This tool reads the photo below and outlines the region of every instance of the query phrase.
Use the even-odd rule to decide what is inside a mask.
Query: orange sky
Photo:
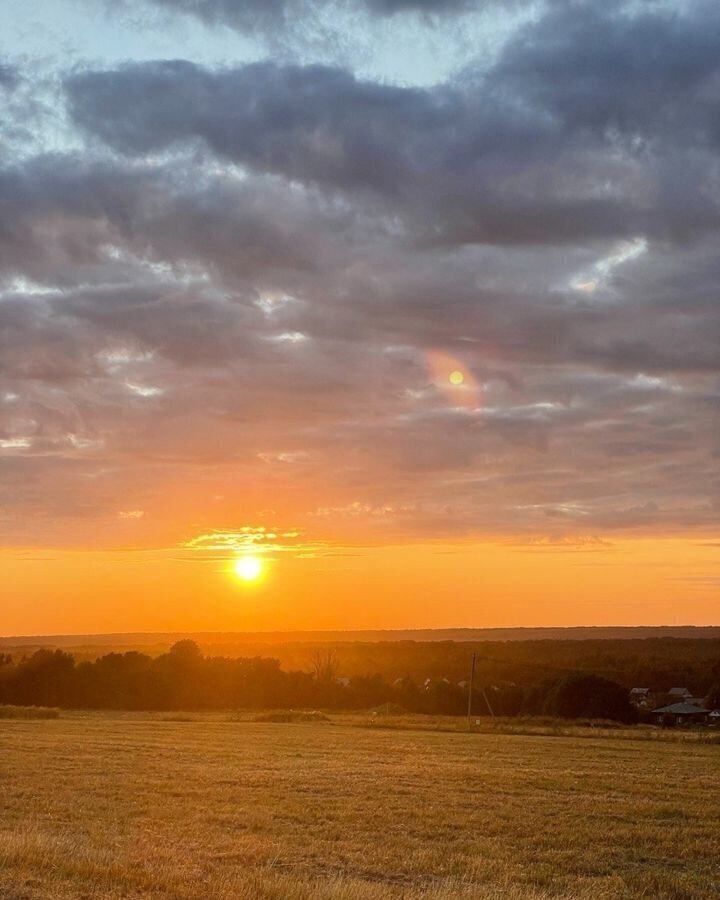
[[[718,620],[718,545],[696,539],[629,539],[573,544],[486,542],[439,543],[396,546],[313,549],[317,555],[298,559],[299,548],[269,556],[262,580],[246,585],[231,573],[233,555],[223,557],[216,551],[114,551],[12,550],[0,554],[0,582],[3,586],[1,631],[5,634],[70,633],[148,630],[270,630],[467,626],[657,624],[717,624]]]
[[[0,61],[0,634],[163,630],[720,623],[720,493],[717,115],[711,96],[720,68],[706,36],[720,33],[720,5],[643,3],[472,3],[443,0],[353,1],[352,27],[326,3],[151,0],[140,19],[106,7],[94,19],[63,4],[14,3],[3,21],[13,53]],[[234,556],[252,551],[267,561],[264,579],[250,586],[227,574]]]

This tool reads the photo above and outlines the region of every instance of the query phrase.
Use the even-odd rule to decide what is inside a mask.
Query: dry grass
[[[59,709],[52,707],[28,706],[6,705],[0,705],[0,719],[54,719],[59,717]]]
[[[274,723],[284,723],[309,724],[323,722],[330,722],[330,718],[325,714],[319,711],[291,710],[286,711],[272,711],[255,715],[253,721],[257,722]]]
[[[156,898],[186,900],[403,900],[626,900],[701,900],[720,893],[718,747],[701,743],[626,740],[623,732],[547,736],[354,727],[368,717],[333,717],[336,726],[229,721],[227,716],[198,716],[179,722],[152,715],[65,715],[57,721],[9,721],[0,723],[0,896],[4,900],[98,900],[102,898]]]
[[[470,731],[479,734],[502,734],[573,737],[578,738],[621,738],[625,740],[720,745],[720,730],[701,726],[664,729],[651,725],[623,725],[617,722],[602,720],[570,720],[548,717],[522,717],[500,718],[481,717],[472,720]],[[333,720],[357,727],[424,730],[468,733],[467,721],[464,717],[415,715],[411,714],[385,714],[372,709],[369,713],[350,713],[334,715]]]

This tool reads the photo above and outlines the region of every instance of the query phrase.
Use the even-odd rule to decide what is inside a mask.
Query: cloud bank
[[[266,61],[209,67],[187,59],[76,66],[58,78],[66,146],[37,149],[23,133],[23,119],[48,115],[44,86],[13,64],[0,66],[0,90],[9,111],[0,159],[0,529],[6,542],[102,541],[168,539],[273,522],[314,535],[384,541],[472,535],[595,535],[622,529],[641,533],[711,531],[718,521],[718,300],[720,21],[714,5],[548,3],[515,29],[494,60],[471,60],[455,77],[432,87],[392,84],[336,66]],[[243,29],[257,20],[298,15],[291,3],[163,2],[164,6]],[[367,1],[367,12],[399,28],[407,11],[436,14],[430,28],[467,12],[473,4]]]

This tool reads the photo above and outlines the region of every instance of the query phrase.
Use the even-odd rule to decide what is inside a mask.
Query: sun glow
[[[240,579],[248,582],[255,581],[260,578],[263,572],[263,563],[258,557],[249,555],[238,558],[235,562],[233,567],[235,575]]]

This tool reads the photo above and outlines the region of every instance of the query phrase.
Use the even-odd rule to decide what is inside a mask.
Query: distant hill
[[[218,644],[225,645],[301,643],[386,642],[414,641],[421,642],[538,641],[629,640],[667,638],[694,639],[720,639],[720,626],[685,626],[608,626],[485,628],[408,629],[394,630],[235,632],[174,632],[160,633],[144,632],[134,633],[10,636],[0,637],[0,647],[25,648],[49,647],[70,648],[125,648],[132,647],[161,650],[180,639],[191,638],[206,647]]]

